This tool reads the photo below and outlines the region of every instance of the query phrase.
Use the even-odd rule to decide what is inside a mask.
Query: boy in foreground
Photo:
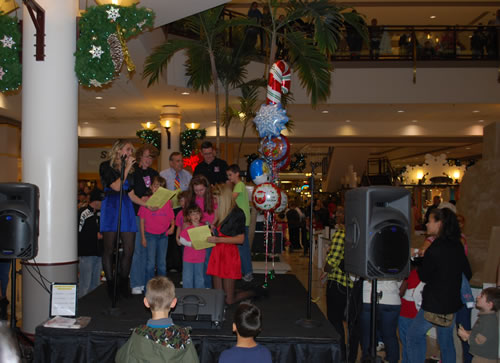
[[[219,363],[230,363],[234,362],[243,363],[272,363],[272,359],[271,354],[267,348],[256,343],[255,339],[261,330],[261,313],[259,308],[253,304],[245,303],[241,303],[238,307],[235,314],[233,325],[233,331],[237,336],[237,341],[236,346],[222,352],[219,359]]]
[[[156,276],[147,283],[146,290],[146,295],[144,299],[144,305],[151,310],[152,318],[148,320],[146,324],[135,328],[126,344],[119,349],[114,362],[119,363],[150,362],[174,362],[198,363],[199,361],[194,344],[191,339],[189,333],[189,329],[174,325],[173,321],[169,316],[170,310],[175,307],[177,300],[175,296],[175,288],[172,282],[166,276]]]

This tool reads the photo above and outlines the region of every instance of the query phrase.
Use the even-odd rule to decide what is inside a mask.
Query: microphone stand
[[[312,328],[316,327],[321,326],[321,322],[312,320],[311,316],[312,292],[312,260],[313,250],[312,250],[314,241],[313,228],[314,189],[315,163],[311,161],[311,176],[310,180],[311,200],[310,211],[309,234],[309,253],[308,276],[308,286],[307,303],[307,307],[306,318],[296,321],[296,324],[304,328]]]
[[[119,247],[121,227],[122,202],[123,196],[124,173],[126,161],[126,158],[122,158],[120,177],[120,184],[119,205],[118,216],[117,231],[117,235],[114,248],[115,250],[115,264],[113,286],[113,291],[112,304],[111,308],[113,314],[113,311],[116,307],[116,300],[118,279],[119,267]]]

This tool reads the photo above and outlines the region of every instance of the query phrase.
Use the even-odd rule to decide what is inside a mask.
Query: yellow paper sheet
[[[178,196],[182,191],[181,189],[177,189],[173,192],[175,192],[175,194],[172,198],[171,201],[173,210],[180,207],[180,204],[178,200]]]
[[[193,249],[199,250],[208,248],[216,246],[214,245],[216,244],[207,242],[208,237],[212,235],[210,229],[208,225],[198,227],[187,230],[192,243]]]
[[[150,198],[147,202],[146,205],[152,207],[162,208],[166,203],[176,195],[176,192],[166,189],[162,187],[159,187],[159,188]]]

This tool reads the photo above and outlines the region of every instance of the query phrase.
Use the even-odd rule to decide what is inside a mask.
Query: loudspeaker
[[[225,295],[223,290],[215,289],[187,288],[176,289],[177,304],[171,314],[174,323],[181,326],[191,326],[192,328],[207,329],[220,329],[224,320],[224,303]]]
[[[411,200],[409,191],[403,188],[386,186],[374,186],[358,188],[348,191],[345,195],[345,225],[346,229],[344,267],[345,271],[368,279],[391,278],[403,278],[409,274]]]
[[[36,185],[25,183],[0,183],[0,258],[29,260],[37,256],[38,248],[39,224],[39,189]]]

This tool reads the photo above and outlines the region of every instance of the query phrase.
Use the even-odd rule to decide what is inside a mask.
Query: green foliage
[[[196,144],[197,140],[200,140],[206,137],[206,129],[187,129],[182,131],[180,135],[181,147],[181,152],[184,157],[188,157],[192,155],[192,153],[196,148]]]
[[[117,33],[119,28],[124,41],[143,32],[148,28],[152,28],[153,24],[154,13],[152,10],[144,8],[137,8],[136,5],[125,7],[114,5],[103,5],[89,8],[80,19],[79,24],[79,29],[80,33],[75,54],[76,60],[75,69],[80,84],[89,87],[93,86],[90,80],[94,80],[101,84],[105,84],[111,82],[115,75],[115,71],[111,56],[110,48],[107,40],[110,35]],[[118,9],[120,15],[116,20],[108,19],[108,15],[107,11],[113,8]],[[100,47],[104,53],[99,57],[93,57],[89,51],[93,46]]]
[[[0,12],[0,39],[12,38],[13,44],[10,48],[0,43],[0,65],[2,76],[0,82],[0,92],[12,91],[18,89],[21,84],[22,78],[22,67],[20,61],[21,39],[21,35],[19,30],[17,18],[13,18]]]
[[[136,136],[138,136],[143,144],[150,144],[154,146],[159,150],[161,150],[161,133],[155,130],[146,130],[142,129],[144,130],[139,130],[136,132]]]

